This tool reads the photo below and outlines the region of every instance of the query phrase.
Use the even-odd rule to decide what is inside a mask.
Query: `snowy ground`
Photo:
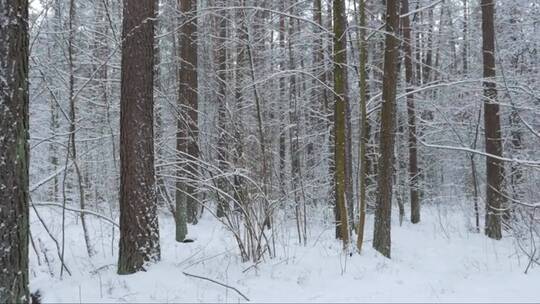
[[[209,282],[185,276],[182,272],[208,277],[235,287],[254,302],[469,302],[540,302],[540,268],[534,268],[524,275],[528,261],[518,254],[510,237],[497,242],[470,231],[461,207],[448,208],[431,206],[423,209],[423,223],[416,225],[404,223],[402,227],[394,223],[392,235],[392,259],[388,260],[371,249],[372,218],[368,217],[365,250],[361,255],[355,254],[350,257],[342,253],[341,244],[333,239],[333,228],[322,223],[322,219],[313,219],[310,225],[310,236],[306,247],[297,244],[294,226],[287,230],[283,223],[277,234],[277,257],[263,262],[256,267],[239,261],[237,250],[229,232],[207,214],[197,226],[191,227],[190,236],[197,239],[195,243],[183,244],[174,242],[173,218],[166,214],[160,217],[162,261],[145,272],[127,276],[116,276],[116,238],[111,251],[111,225],[94,217],[91,221],[93,244],[98,254],[91,259],[87,257],[81,230],[73,213],[69,213],[66,235],[66,263],[73,275],[59,279],[60,264],[54,245],[32,211],[32,234],[40,255],[41,267],[31,248],[31,290],[40,289],[46,302],[244,302],[242,298],[233,291]],[[54,235],[61,241],[60,212],[47,207],[39,207],[39,211]],[[47,251],[48,266],[41,251]]]

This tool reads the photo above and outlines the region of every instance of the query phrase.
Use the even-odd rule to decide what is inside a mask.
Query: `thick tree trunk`
[[[197,4],[195,0],[179,0],[179,8],[184,17],[183,19],[186,23],[180,29],[180,59],[179,82],[179,104],[187,114],[183,115],[185,122],[179,121],[179,137],[177,140],[177,150],[182,153],[181,157],[185,157],[186,165],[180,170],[179,175],[183,177],[184,181],[177,185],[178,191],[184,191],[183,194],[177,193],[176,197],[181,199],[176,203],[178,208],[185,208],[187,216],[187,222],[193,224],[198,223],[198,195],[197,188],[199,151],[198,144],[198,106],[197,49],[197,20],[195,16],[197,8]],[[185,207],[178,205],[183,203]]]
[[[483,55],[484,97],[484,116],[485,138],[486,153],[501,157],[502,153],[500,114],[499,106],[497,102],[497,93],[495,79],[496,74],[495,65],[495,42],[494,13],[495,5],[494,0],[481,0],[482,18]],[[485,232],[487,236],[493,239],[499,239],[502,237],[501,232],[501,218],[503,202],[504,163],[500,160],[492,157],[486,157],[486,221]]]
[[[343,241],[344,248],[348,247],[349,237],[347,206],[347,181],[346,134],[347,124],[346,126],[347,107],[346,84],[347,54],[346,47],[347,43],[345,34],[346,26],[345,1],[339,0],[334,0],[333,5],[334,37],[334,90],[336,94],[335,99],[334,113],[335,151],[334,157],[335,163],[335,192],[338,220],[336,224],[339,232],[339,236]]]
[[[28,112],[29,103],[28,86],[28,58],[29,54],[28,13],[28,0],[13,0],[7,1],[1,0],[0,6],[0,61],[0,222],[0,303],[24,303],[29,302],[28,244],[29,226],[29,174],[28,170],[29,160],[28,131],[29,127]]]
[[[384,72],[383,81],[383,103],[381,113],[380,142],[380,156],[378,173],[377,200],[377,204],[375,214],[375,222],[373,244],[374,248],[389,259],[391,255],[391,214],[393,159],[395,138],[394,137],[396,102],[397,68],[397,63],[399,48],[398,30],[399,24],[399,17],[398,12],[399,0],[387,0],[386,5],[386,30],[387,34],[385,40]]]
[[[154,171],[153,115],[154,20],[155,16],[155,1],[124,0],[123,7],[123,31],[121,88],[120,157],[121,161],[120,212],[120,232],[118,274],[128,274],[143,270],[146,262],[160,260],[159,234]]]

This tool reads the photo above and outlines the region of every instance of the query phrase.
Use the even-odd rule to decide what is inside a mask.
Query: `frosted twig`
[[[64,208],[69,211],[76,212],[84,214],[88,214],[93,215],[106,221],[119,228],[119,224],[118,224],[113,220],[103,215],[93,211],[86,209],[78,209],[66,206],[65,207],[61,204],[59,203],[45,202],[41,202],[39,203],[33,203],[30,205],[35,206],[47,206]]]
[[[227,288],[231,289],[235,291],[247,301],[249,302],[250,300],[244,294],[234,287],[230,286],[220,282],[216,281],[212,279],[196,275],[191,274],[184,272],[182,272],[183,274],[187,276],[209,281]]]

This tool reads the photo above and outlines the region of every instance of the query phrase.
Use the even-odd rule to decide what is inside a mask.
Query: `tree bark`
[[[375,212],[375,222],[373,244],[374,248],[389,259],[391,255],[391,214],[393,159],[395,138],[394,137],[396,102],[397,68],[397,63],[399,48],[398,30],[399,24],[399,17],[398,12],[399,0],[387,0],[386,5],[386,32],[385,45],[382,106],[381,115],[380,140],[380,156],[378,173],[377,198],[377,204]]]
[[[185,24],[180,28],[180,59],[179,82],[179,104],[187,114],[183,115],[185,122],[179,121],[179,138],[177,140],[177,150],[182,153],[181,157],[185,157],[186,164],[178,174],[184,178],[184,181],[177,185],[178,191],[184,190],[185,194],[177,193],[176,197],[181,199],[177,203],[177,207],[183,208],[178,204],[184,204],[188,223],[195,224],[198,222],[198,210],[197,189],[199,149],[198,144],[198,87],[197,68],[198,64],[197,59],[197,20],[195,16],[197,8],[197,4],[195,0],[179,0],[179,8],[184,17]]]
[[[359,170],[358,181],[359,185],[358,190],[358,196],[359,202],[358,206],[359,212],[359,220],[357,230],[357,251],[361,253],[364,236],[366,209],[366,195],[367,161],[366,148],[368,141],[367,130],[368,132],[367,109],[367,71],[366,67],[367,63],[366,30],[361,27],[366,27],[366,0],[358,0],[359,5],[358,12],[359,15],[358,24],[361,28],[358,30],[359,42],[359,83],[360,105],[360,118],[359,159]]]
[[[420,222],[420,205],[417,180],[418,180],[417,142],[416,133],[416,124],[414,94],[412,92],[414,89],[414,72],[412,60],[413,56],[412,50],[411,27],[410,19],[408,15],[409,9],[409,0],[402,0],[401,14],[406,16],[402,18],[402,30],[404,38],[403,48],[404,46],[405,75],[407,86],[406,90],[407,94],[407,105],[408,125],[409,135],[408,133],[409,167],[409,182],[410,192],[411,214],[411,222],[416,223]]]
[[[13,0],[7,1],[1,0],[0,6],[0,62],[0,214],[0,303],[22,303],[29,302],[28,244],[29,226],[29,154],[28,137],[29,123],[28,110],[29,106],[28,81],[29,36],[28,31],[28,0]]]
[[[159,233],[154,171],[153,114],[153,97],[154,33],[155,1],[123,0],[123,32],[121,86],[120,158],[121,162],[120,211],[120,230],[118,274],[128,274],[143,270],[145,263],[160,260]]]
[[[497,103],[497,92],[495,80],[496,75],[495,64],[495,42],[494,13],[495,5],[494,0],[481,0],[482,19],[483,57],[484,114],[485,144],[486,153],[497,156],[502,157],[502,147],[499,103]],[[485,232],[487,236],[493,239],[501,239],[501,209],[504,200],[502,195],[504,178],[504,164],[502,160],[491,157],[486,157],[486,221]]]
[[[346,132],[347,101],[346,92],[346,71],[347,67],[346,34],[345,36],[346,25],[345,2],[341,0],[334,0],[333,4],[334,38],[334,90],[336,94],[335,98],[334,113],[335,151],[334,155],[335,165],[335,192],[338,220],[336,223],[339,233],[339,238],[342,239],[344,248],[348,247],[349,237],[347,206],[347,183]]]

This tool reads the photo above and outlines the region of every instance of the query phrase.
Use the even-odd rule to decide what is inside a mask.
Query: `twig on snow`
[[[220,282],[216,281],[212,279],[196,275],[191,274],[184,272],[182,272],[183,274],[187,276],[209,281],[227,288],[231,289],[235,291],[247,301],[249,302],[250,300],[244,294],[234,287],[230,286]]]

